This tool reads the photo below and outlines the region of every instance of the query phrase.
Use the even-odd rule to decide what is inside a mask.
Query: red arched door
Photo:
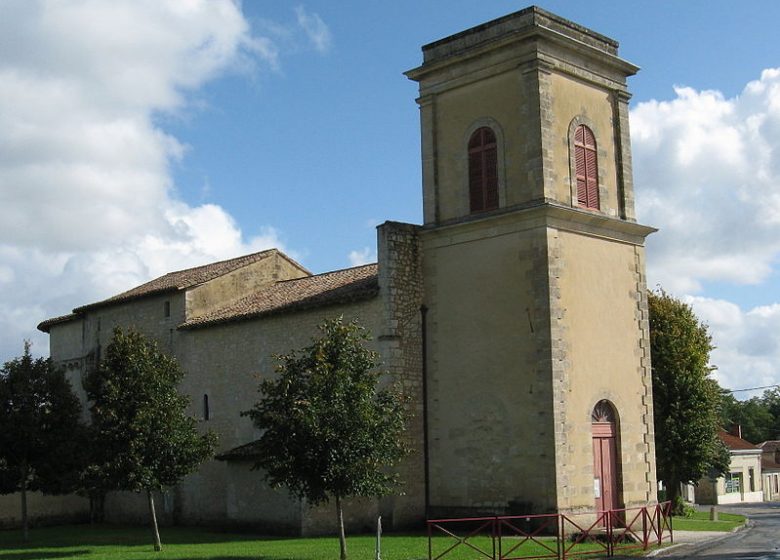
[[[592,433],[594,464],[594,483],[595,507],[597,511],[602,511],[618,509],[618,474],[617,451],[617,428],[616,415],[613,407],[608,401],[602,400],[594,408],[592,415]]]

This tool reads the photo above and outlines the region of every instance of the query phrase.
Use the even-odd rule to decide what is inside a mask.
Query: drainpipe
[[[425,516],[428,520],[430,509],[430,484],[429,461],[429,438],[428,415],[428,399],[427,376],[427,316],[428,308],[424,304],[420,306],[421,320],[421,328],[422,380],[423,428],[423,442],[424,448],[423,452],[424,464],[425,507]]]

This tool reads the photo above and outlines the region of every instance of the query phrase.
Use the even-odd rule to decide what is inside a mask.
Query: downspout
[[[428,308],[424,304],[420,306],[421,320],[422,387],[423,423],[423,443],[425,502],[425,516],[428,520],[430,509],[430,480],[429,457],[429,438],[428,415],[428,398],[427,375],[427,316]]]

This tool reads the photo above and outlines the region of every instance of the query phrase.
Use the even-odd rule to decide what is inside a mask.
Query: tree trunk
[[[105,519],[105,504],[106,494],[104,491],[100,491],[96,499],[96,519],[97,523],[103,523]]]
[[[151,519],[151,524],[153,533],[154,543],[154,551],[161,551],[161,544],[158,526],[156,516],[154,504],[153,495],[151,490],[147,490],[148,503]]]
[[[340,555],[340,560],[347,560],[347,552],[343,518],[343,512],[341,504],[341,500],[338,494],[335,498],[337,512],[339,531]]]
[[[667,490],[667,498],[671,503],[671,513],[676,516],[683,514],[683,507],[682,500],[680,496],[680,482],[675,480],[675,481],[670,480],[667,485],[666,492]]]
[[[21,467],[21,509],[22,525],[23,541],[26,542],[29,540],[28,508],[27,507],[27,483],[29,471],[28,466],[26,461],[23,461]]]

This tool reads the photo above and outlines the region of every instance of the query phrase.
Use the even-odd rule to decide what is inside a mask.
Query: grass
[[[673,517],[673,529],[684,531],[720,531],[727,532],[743,525],[747,519],[744,516],[733,514],[718,512],[718,521],[709,521],[710,516],[709,512],[695,512],[689,517]]]
[[[242,533],[230,533],[194,527],[162,527],[163,552],[153,552],[151,533],[148,528],[107,525],[70,525],[32,529],[29,543],[22,542],[20,531],[0,531],[0,560],[58,560],[62,559],[101,560],[322,560],[339,558],[338,540],[334,537],[306,538],[284,538]],[[470,546],[444,535],[435,536],[431,547],[434,557],[446,552],[445,560],[468,560],[493,556],[494,542],[483,531],[467,540]],[[428,556],[428,539],[426,534],[385,534],[382,539],[382,559],[387,560],[426,560]],[[557,558],[557,541],[552,537],[540,537],[530,541],[508,530],[501,539],[502,553],[513,557],[538,558]],[[674,530],[713,531],[729,531],[744,524],[746,519],[740,515],[719,513],[719,521],[709,521],[709,512],[695,512],[689,517],[674,517]],[[348,551],[351,560],[372,560],[375,555],[375,535],[348,535]],[[595,540],[575,544],[565,540],[566,556],[598,558],[604,556],[606,543]],[[641,555],[646,554],[634,543],[625,542],[617,546],[621,555]],[[449,526],[450,530],[462,535],[470,533],[468,527]]]
[[[32,529],[29,543],[22,543],[20,531],[0,531],[0,560],[147,560],[318,560],[337,559],[339,555],[338,539],[334,538],[277,538],[254,535],[217,532],[198,528],[170,527],[162,529],[163,552],[153,552],[150,530],[140,527],[71,525],[66,526]],[[428,540],[426,535],[399,535],[387,534],[382,537],[381,557],[385,560],[426,560],[428,552]],[[350,560],[374,560],[375,539],[374,535],[357,535],[346,538]],[[535,556],[555,554],[536,543],[507,538],[503,542],[504,548],[517,546],[512,555]],[[460,544],[444,557],[448,560],[466,560],[480,556],[472,549]],[[457,541],[447,537],[436,537],[433,542],[434,556],[443,552]],[[487,537],[478,536],[468,541],[491,554],[493,542]],[[601,545],[591,543],[576,546],[577,552],[600,549]],[[555,550],[555,541],[551,540],[544,543]]]

